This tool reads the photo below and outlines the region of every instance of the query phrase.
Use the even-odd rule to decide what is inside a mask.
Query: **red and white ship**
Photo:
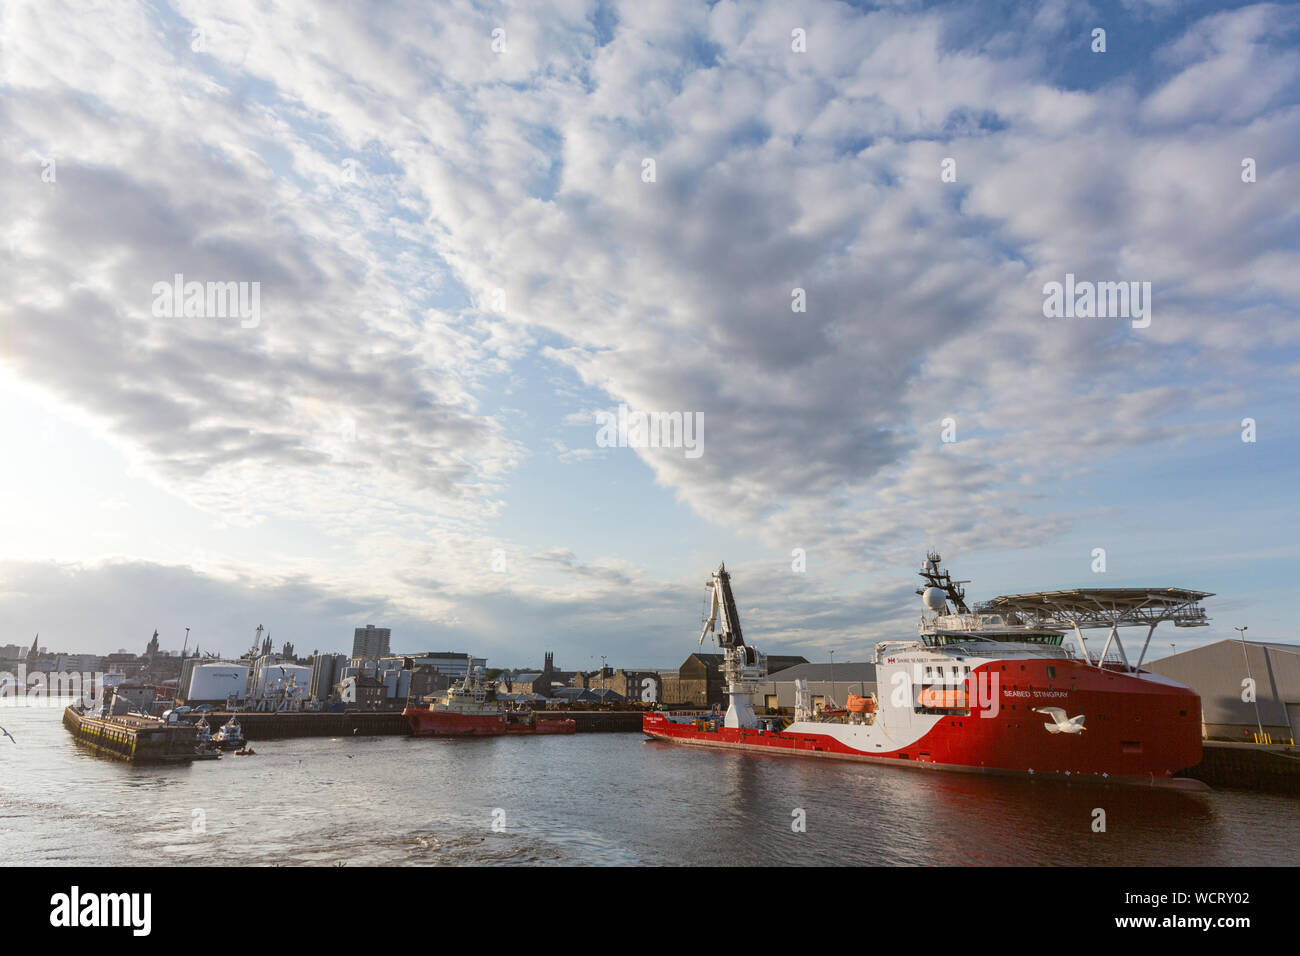
[[[1173,775],[1201,763],[1201,700],[1192,689],[1140,668],[1156,625],[1201,626],[1208,620],[1199,602],[1210,594],[1182,589],[1087,589],[1000,597],[969,610],[962,585],[940,569],[940,556],[931,552],[922,568],[924,606],[918,641],[884,641],[875,648],[877,692],[816,708],[806,681],[796,681],[794,718],[755,715],[752,697],[768,688],[765,656],[744,641],[726,567],[721,564],[708,584],[714,598],[700,640],[714,631],[722,649],[729,704],[725,714],[651,712],[643,717],[643,730],[650,738],[695,746],[886,763],[921,768],[1204,789],[1205,784]],[[1130,665],[1118,629],[1136,624],[1149,627],[1137,664]],[[1100,655],[1088,650],[1084,629],[1104,627],[1109,633]],[[1063,642],[1070,631],[1079,644],[1075,651]]]
[[[577,725],[573,719],[540,717],[535,712],[506,710],[495,698],[494,689],[472,673],[456,684],[439,698],[432,699],[427,708],[406,708],[403,712],[414,736],[458,737],[463,736],[493,736],[523,734],[574,734]]]

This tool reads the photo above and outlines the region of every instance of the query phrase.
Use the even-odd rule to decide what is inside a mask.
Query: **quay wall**
[[[241,712],[236,714],[217,712],[206,715],[213,733],[232,716],[237,716],[246,739],[254,744],[258,741],[318,736],[377,736],[410,735],[409,725],[400,712],[386,711],[271,713]],[[570,718],[575,720],[577,732],[638,732],[642,725],[642,712],[580,711],[538,711],[547,718]]]
[[[1203,781],[1215,788],[1237,789],[1300,794],[1300,749],[1290,746],[1211,741],[1205,741],[1203,745],[1203,758],[1201,764],[1176,775]]]

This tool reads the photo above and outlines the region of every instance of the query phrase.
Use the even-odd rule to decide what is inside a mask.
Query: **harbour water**
[[[1290,865],[1300,820],[1300,799],[1232,790],[1196,794],[930,772],[825,761],[705,751],[643,740],[638,733],[443,741],[397,737],[295,739],[254,743],[258,755],[179,766],[135,766],[95,757],[62,729],[60,707],[0,708],[0,722],[18,742],[0,736],[0,865],[401,865],[405,864],[784,865]],[[1105,812],[1105,832],[1094,831],[1098,809]]]

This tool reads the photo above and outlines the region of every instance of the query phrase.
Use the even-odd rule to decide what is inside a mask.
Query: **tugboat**
[[[921,568],[923,607],[918,640],[879,642],[874,655],[878,693],[849,697],[843,709],[828,700],[819,708],[806,681],[795,681],[794,718],[754,714],[752,699],[768,687],[766,658],[743,638],[727,570],[720,564],[708,584],[714,599],[699,642],[718,627],[729,703],[725,716],[654,711],[643,716],[643,733],[655,740],[723,749],[872,762],[925,769],[1024,775],[1084,782],[1128,783],[1182,789],[1207,789],[1198,781],[1174,776],[1201,761],[1201,700],[1191,688],[1140,667],[1157,624],[1168,621],[1179,627],[1203,626],[1208,619],[1199,602],[1211,594],[1177,588],[1084,589],[1003,596],[969,609],[961,583],[940,568],[940,556],[932,551]],[[1129,625],[1149,628],[1136,664],[1130,663],[1117,629]],[[1110,632],[1100,655],[1088,648],[1082,631],[1100,627]],[[1063,647],[1063,638],[1072,631],[1078,648]]]
[[[232,716],[216,733],[211,735],[211,741],[213,745],[223,750],[243,749],[245,743],[245,739],[242,733],[242,729],[236,716]]]
[[[530,711],[507,711],[495,697],[495,687],[470,674],[424,708],[406,708],[403,712],[414,736],[496,736],[514,734],[572,734],[576,732],[576,722],[572,719],[544,718]]]

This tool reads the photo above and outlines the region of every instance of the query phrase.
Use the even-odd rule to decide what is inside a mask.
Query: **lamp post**
[[[1264,738],[1258,704],[1258,692],[1254,684],[1253,677],[1251,673],[1246,643],[1244,639],[1244,632],[1248,629],[1247,625],[1233,628],[1238,631],[1243,653],[1243,657],[1246,667],[1248,679],[1250,680],[1254,707],[1257,722],[1258,742],[1262,742]]]
[[[830,650],[830,665],[832,681],[832,691],[831,700],[832,704],[836,703],[835,699],[837,692],[834,674],[834,651]]]
[[[190,631],[190,627],[186,627],[181,657],[181,672],[183,675],[185,658],[188,642],[188,636]],[[180,699],[181,682],[178,674],[177,687],[173,699],[173,706],[177,705]]]

